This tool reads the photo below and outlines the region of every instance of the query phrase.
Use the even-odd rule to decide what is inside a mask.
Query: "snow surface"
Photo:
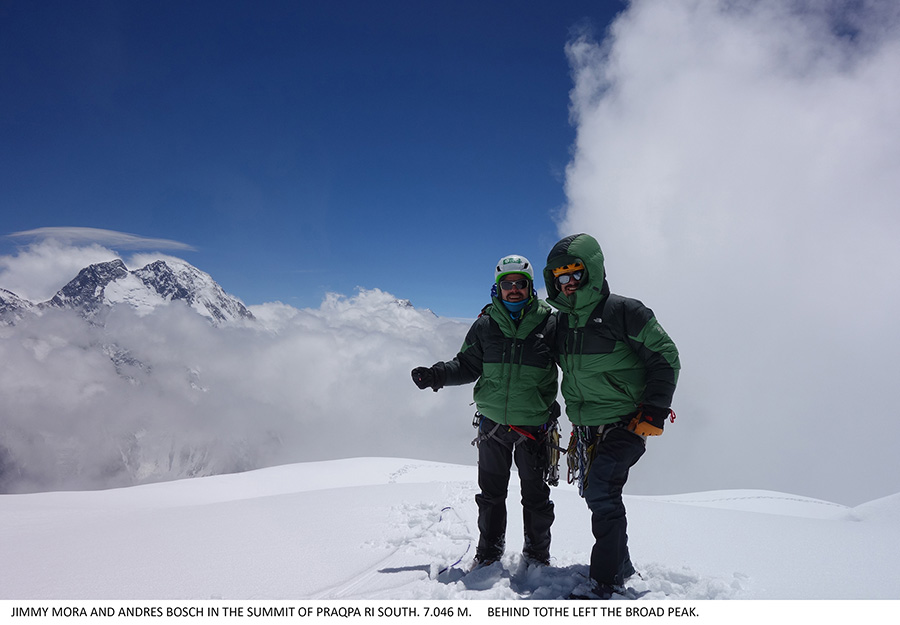
[[[584,586],[591,540],[588,511],[572,486],[564,484],[552,491],[558,517],[553,527],[552,567],[529,569],[521,559],[521,516],[516,475],[511,482],[507,552],[500,563],[466,575],[462,572],[472,559],[477,538],[475,467],[395,458],[357,458],[271,467],[254,471],[101,491],[0,495],[0,599],[158,599],[342,599],[560,599]],[[629,583],[649,600],[758,599],[900,599],[900,494],[851,508],[820,500],[768,491],[732,490],[670,496],[626,496],[632,557],[642,577]]]

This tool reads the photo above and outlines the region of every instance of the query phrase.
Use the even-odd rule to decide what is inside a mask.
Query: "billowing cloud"
[[[318,309],[297,309],[277,303],[254,307],[259,327],[214,327],[186,306],[174,304],[142,317],[126,305],[113,308],[102,324],[88,323],[71,310],[49,310],[11,326],[0,326],[0,394],[5,408],[0,428],[0,489],[7,491],[107,487],[173,478],[241,470],[286,462],[367,456],[393,456],[473,462],[470,388],[456,388],[437,394],[417,390],[410,380],[410,368],[455,355],[468,324],[440,319],[381,291],[371,289],[351,297],[330,295]]]
[[[11,256],[0,256],[0,287],[13,292],[19,296],[36,303],[48,300],[61,288],[76,276],[81,269],[91,264],[113,260],[119,257],[118,253],[95,243],[81,246],[72,246],[53,239],[32,243]]]
[[[285,462],[357,456],[404,456],[472,462],[471,388],[450,389],[437,395],[416,390],[408,374],[412,367],[454,356],[469,324],[441,319],[377,289],[349,296],[330,294],[318,309],[299,309],[276,302],[252,308],[258,322],[244,327],[216,327],[178,301],[147,314],[122,304],[91,324],[71,310],[48,309],[22,318],[13,326],[0,324],[0,395],[4,409],[0,423],[0,490],[110,487],[139,482],[239,470]],[[74,246],[50,238],[0,259],[0,286],[38,303],[46,300],[88,264],[116,259],[118,253],[98,245]],[[127,261],[134,268],[168,256],[137,253]]]
[[[900,307],[900,217],[896,206],[900,191],[900,119],[894,112],[900,93],[900,12],[895,2],[825,3],[750,1],[636,0],[613,25],[602,44],[581,36],[567,47],[575,81],[571,116],[577,127],[577,145],[565,179],[569,204],[560,227],[562,234],[584,231],[594,234],[604,248],[612,291],[639,298],[653,308],[680,348],[684,367],[675,407],[682,417],[651,449],[638,472],[656,472],[660,493],[675,488],[758,487],[780,489],[851,502],[900,491],[892,454],[900,441],[896,423],[899,411],[885,394],[900,377],[900,334],[893,316]]]

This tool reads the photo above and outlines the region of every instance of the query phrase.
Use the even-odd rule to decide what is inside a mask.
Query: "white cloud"
[[[0,326],[0,398],[4,407],[0,428],[0,489],[105,487],[203,472],[233,471],[280,462],[353,456],[410,456],[472,461],[470,388],[452,389],[437,395],[416,390],[408,374],[411,368],[454,356],[469,324],[440,319],[375,288],[350,297],[330,293],[319,309],[297,309],[276,302],[252,308],[260,323],[256,328],[217,328],[178,301],[149,313],[126,306],[116,306],[101,325],[89,324],[70,311],[48,309],[13,326]],[[95,245],[80,248],[48,239],[0,260],[0,285],[34,301],[46,301],[86,265],[119,257],[114,251]],[[133,269],[161,256],[137,254],[128,260]]]
[[[89,324],[70,311],[52,310],[0,330],[0,395],[5,409],[0,427],[0,490],[107,487],[143,481],[247,469],[284,462],[364,456],[422,457],[472,463],[471,388],[450,389],[438,394],[417,390],[408,373],[413,367],[455,355],[469,324],[443,320],[399,302],[391,295],[374,289],[350,297],[330,295],[319,309],[293,309],[277,303],[253,308],[261,323],[259,328],[216,328],[187,307],[174,303],[143,317],[126,305],[114,307],[102,326]]]
[[[74,247],[52,239],[29,245],[13,256],[0,256],[0,288],[4,288],[32,302],[41,302],[52,298],[57,292],[77,275],[80,270],[91,264],[113,260],[119,257],[117,253],[98,244]]]
[[[139,268],[157,259],[174,258],[160,253],[147,253],[146,250],[194,250],[191,246],[174,241],[149,238],[102,229],[74,227],[48,227],[8,234],[7,238],[33,241],[13,255],[0,257],[0,286],[32,302],[41,302],[50,299],[83,268],[93,263],[106,262],[120,257],[118,250],[144,250],[134,254],[127,263],[130,269]]]
[[[895,207],[900,187],[900,120],[894,110],[900,94],[900,22],[894,2],[868,2],[843,10],[840,3],[696,2],[689,0],[644,0],[634,2],[613,26],[603,46],[581,38],[568,47],[574,75],[572,115],[578,129],[576,150],[567,172],[568,209],[561,227],[563,234],[584,231],[594,234],[604,247],[612,291],[645,300],[680,346],[684,369],[675,404],[683,416],[651,450],[642,469],[681,473],[685,488],[777,485],[780,489],[858,501],[900,489],[891,458],[900,438],[894,425],[898,415],[884,391],[894,387],[900,372],[894,353],[900,345],[893,314],[900,308],[900,218]],[[659,487],[672,487],[678,476],[671,475]]]

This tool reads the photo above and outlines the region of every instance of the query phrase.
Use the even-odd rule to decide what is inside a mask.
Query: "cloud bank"
[[[455,354],[468,325],[436,318],[430,311],[420,311],[386,293],[372,289],[351,297],[330,295],[318,309],[301,310],[275,303],[254,308],[260,327],[218,328],[179,302],[140,317],[130,306],[113,306],[102,325],[87,322],[71,310],[49,310],[11,326],[0,326],[0,395],[3,399],[3,418],[0,422],[0,492],[98,488],[242,470],[281,463],[348,457],[385,456],[414,457],[460,462],[472,462],[470,414],[467,404],[471,389],[455,389],[437,395],[416,390],[409,377],[411,367]]]
[[[566,178],[568,202],[560,233],[592,232],[604,248],[612,291],[639,298],[653,309],[681,349],[683,370],[675,407],[682,417],[643,459],[644,471],[677,472],[689,487],[771,487],[854,503],[900,490],[893,456],[900,439],[896,426],[899,408],[888,398],[899,377],[900,332],[894,317],[900,306],[900,217],[896,208],[900,190],[900,120],[894,109],[900,98],[900,12],[894,2],[827,3],[752,1],[637,0],[615,21],[601,45],[584,35],[567,46],[574,77],[571,112],[578,138]]]
[[[348,457],[395,456],[472,463],[471,388],[448,389],[437,395],[416,390],[408,374],[412,367],[454,356],[469,324],[443,319],[375,288],[350,296],[329,294],[318,309],[298,309],[277,302],[251,308],[258,322],[234,327],[215,327],[179,300],[150,313],[119,304],[89,323],[74,310],[42,309],[39,315],[24,315],[13,325],[0,324],[0,492],[113,487],[158,480],[237,471],[280,463]],[[86,265],[120,258],[120,253],[96,244],[77,246],[50,239],[29,245],[14,256],[0,257],[0,286],[36,303],[47,301]],[[171,255],[138,253],[125,262],[132,269]]]

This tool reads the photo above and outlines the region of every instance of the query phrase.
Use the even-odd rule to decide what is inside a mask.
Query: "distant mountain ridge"
[[[0,319],[6,319],[15,320],[19,319],[25,314],[34,310],[34,304],[5,289],[0,288]]]
[[[0,315],[8,323],[13,323],[27,314],[53,308],[77,310],[87,319],[92,319],[105,308],[121,304],[130,305],[141,314],[147,314],[174,301],[182,301],[198,313],[206,317],[215,325],[231,325],[254,320],[254,316],[239,299],[225,292],[210,275],[183,261],[171,259],[156,261],[131,272],[119,258],[110,261],[92,264],[84,268],[49,301],[35,304],[5,289],[0,289]]]

